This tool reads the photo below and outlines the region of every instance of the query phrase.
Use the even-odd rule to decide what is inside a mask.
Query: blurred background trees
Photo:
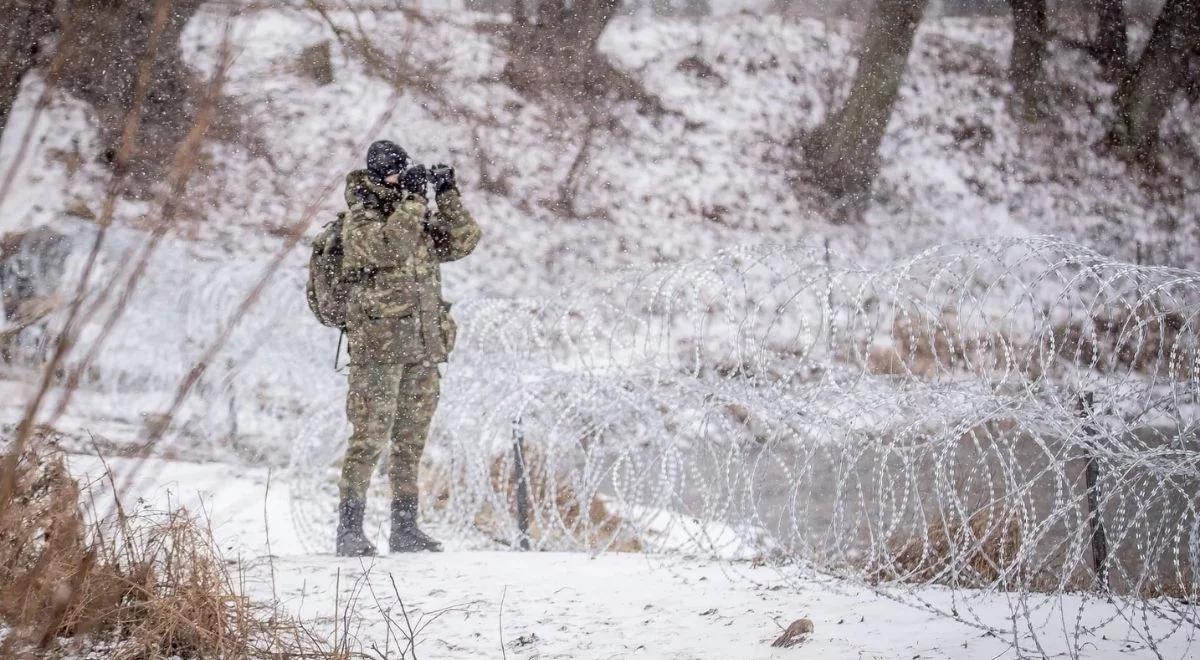
[[[1117,110],[1113,134],[1115,142],[1137,163],[1154,166],[1158,145],[1158,128],[1176,94],[1187,86],[1193,60],[1200,55],[1200,0],[1166,0],[1140,58],[1123,74],[1113,100]]]
[[[1128,160],[1153,171],[1156,162],[1159,127],[1177,93],[1197,83],[1194,62],[1200,59],[1200,0],[1167,0],[1160,8],[1140,3],[1141,10],[1157,14],[1147,43],[1131,62],[1126,4],[1123,0],[1060,2],[1060,10],[1095,26],[1092,38],[1067,40],[1090,51],[1110,79],[1119,81],[1112,100],[1115,111],[1110,140]],[[875,0],[860,47],[858,65],[850,91],[841,107],[801,141],[805,146],[802,166],[811,169],[814,181],[836,197],[867,193],[878,170],[878,151],[925,5],[922,0]],[[1011,104],[1019,121],[1032,122],[1056,110],[1047,103],[1044,63],[1050,38],[1054,35],[1046,0],[1009,0],[1013,39],[1010,58]],[[953,4],[958,11],[968,10],[972,3],[962,0]],[[978,2],[978,9],[985,10],[992,3]],[[787,3],[786,9],[794,10],[797,3]]]
[[[860,194],[868,190],[878,170],[878,151],[897,96],[917,28],[928,0],[877,0],[870,14],[851,91],[843,106],[805,139],[805,157],[807,165],[820,173],[819,180],[823,187],[837,196]]]
[[[1011,0],[1013,32],[1010,60],[1010,77],[1014,93],[1013,102],[1018,114],[1027,120],[1037,119],[1043,111],[1044,63],[1048,36],[1046,0]]]
[[[54,0],[6,0],[0,7],[0,97],[0,134],[5,129],[22,80],[27,72],[43,57],[43,39],[58,28],[57,16],[54,11]]]
[[[1123,73],[1128,59],[1128,31],[1124,0],[1096,0],[1097,30],[1095,47],[1097,58],[1110,79],[1118,79]]]
[[[867,194],[878,170],[878,152],[899,91],[917,30],[926,13],[1008,15],[1013,33],[1009,72],[1012,110],[1020,122],[1034,122],[1057,111],[1047,92],[1045,59],[1056,40],[1089,52],[1115,87],[1109,143],[1131,162],[1153,171],[1158,151],[1158,127],[1179,93],[1199,89],[1196,61],[1200,61],[1200,0],[910,0],[767,0],[752,5],[760,11],[866,20],[849,91],[815,129],[802,137],[803,155],[796,162],[814,175],[809,178],[836,197]],[[179,55],[179,34],[203,0],[10,0],[0,7],[0,131],[5,129],[21,81],[32,68],[42,66],[47,84],[57,85],[91,105],[99,119],[103,158],[113,163],[124,126],[136,121],[138,142],[128,161],[132,181],[152,181],[159,175],[192,119],[195,81]],[[634,100],[642,110],[658,116],[670,111],[634,77],[613,66],[598,45],[612,19],[622,13],[652,12],[656,15],[698,17],[713,12],[712,0],[462,0],[444,5],[511,16],[507,30],[508,58],[502,78],[520,93],[570,101],[585,114],[595,114],[596,100]],[[1146,38],[1131,39],[1131,25],[1139,21],[1140,31]]]
[[[518,91],[534,96],[575,101],[584,115],[595,115],[596,102],[605,99],[635,101],[646,113],[661,114],[663,110],[659,100],[644,89],[640,82],[613,66],[599,48],[599,41],[605,30],[622,9],[622,0],[543,0],[537,3],[519,0],[513,3],[513,19],[508,35],[509,57],[502,78]]]
[[[37,64],[45,68],[44,84],[60,87],[91,106],[98,117],[103,160],[115,166],[122,136],[128,123],[136,123],[136,140],[126,160],[132,191],[139,191],[166,171],[176,147],[192,124],[195,80],[180,56],[179,38],[183,28],[205,0],[162,0],[139,2],[115,0],[11,0],[0,8],[5,40],[0,45],[0,130],[4,130],[22,77]]]

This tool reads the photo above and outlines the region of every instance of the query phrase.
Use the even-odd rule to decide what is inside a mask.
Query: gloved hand
[[[401,186],[403,190],[411,194],[417,195],[423,198],[427,197],[427,188],[429,181],[429,172],[424,166],[419,164],[413,166],[406,170],[401,179]]]
[[[431,168],[429,175],[437,195],[441,195],[451,191],[457,191],[457,186],[455,170],[450,166],[446,164],[437,164]]]

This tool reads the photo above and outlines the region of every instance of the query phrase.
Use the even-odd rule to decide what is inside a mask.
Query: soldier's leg
[[[419,464],[439,395],[440,377],[435,364],[407,365],[400,385],[396,417],[392,430],[389,472],[393,495],[389,551],[396,552],[441,551],[442,545],[423,532],[417,524],[419,504],[417,481]]]
[[[347,406],[347,415],[353,429],[343,462],[341,478],[339,485],[342,498],[364,499],[373,473],[384,448],[391,438],[398,408],[397,403],[404,369],[403,365],[375,364],[371,363],[359,364],[352,363],[350,367]]]
[[[391,429],[391,453],[389,459],[389,476],[394,498],[416,497],[418,468],[432,419],[437,406],[440,392],[440,376],[436,364],[421,363],[405,365],[398,392],[395,422]]]

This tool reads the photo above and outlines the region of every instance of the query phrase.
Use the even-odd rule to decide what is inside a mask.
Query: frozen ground
[[[467,539],[451,539],[446,554],[381,557],[369,560],[339,559],[328,553],[333,519],[318,524],[295,517],[297,496],[286,474],[224,464],[155,460],[139,463],[126,459],[108,459],[117,483],[126,488],[124,500],[129,507],[183,506],[207,516],[221,551],[243,569],[248,594],[259,603],[277,602],[332,635],[336,613],[351,604],[360,617],[348,633],[366,649],[396,652],[397,644],[404,645],[401,602],[415,628],[424,626],[417,638],[418,657],[450,658],[511,657],[540,658],[1017,658],[1008,639],[892,599],[859,586],[798,569],[696,555],[529,553],[472,549],[480,546]],[[941,607],[970,607],[980,617],[1004,626],[1012,604],[1006,596],[922,587],[907,595]],[[1105,624],[1082,645],[1082,658],[1138,658],[1145,652],[1121,621]],[[1059,610],[1048,608],[1040,640],[1051,657],[1065,650],[1055,648],[1055,626],[1073,625],[1082,600],[1068,595],[1054,602],[1066,610],[1066,619],[1056,620]],[[812,619],[815,631],[809,640],[791,650],[770,648],[782,627],[801,617]],[[71,471],[97,488],[97,501],[104,501],[103,463],[92,456],[71,456]],[[1166,657],[1186,657],[1191,643],[1184,633],[1159,648]],[[1086,624],[1095,611],[1085,604],[1080,614]]]

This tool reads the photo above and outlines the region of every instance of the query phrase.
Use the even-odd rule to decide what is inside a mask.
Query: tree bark
[[[1044,63],[1047,39],[1046,0],[1011,0],[1013,23],[1013,39],[1010,57],[1010,77],[1013,87],[1018,114],[1028,121],[1040,117],[1044,100]]]
[[[560,22],[559,30],[562,37],[568,42],[577,43],[580,49],[590,54],[598,52],[598,43],[601,35],[616,14],[621,0],[576,0]]]
[[[542,0],[538,5],[538,21],[539,25],[548,26],[556,26],[563,22],[568,15],[565,0]]]
[[[598,50],[598,39],[616,13],[620,0],[576,0],[569,8],[564,0],[543,0],[537,7],[537,24],[532,29],[518,30],[513,37],[514,49],[522,58],[509,61],[510,69],[522,68],[521,75],[531,75],[540,80],[560,78],[559,82],[569,81],[584,82],[589,78],[588,70],[604,61]]]
[[[1106,75],[1111,80],[1119,80],[1124,73],[1128,57],[1128,39],[1124,0],[1097,0],[1097,10],[1098,28],[1096,40],[1096,55]]]
[[[1133,161],[1153,166],[1157,155],[1159,125],[1169,109],[1174,93],[1186,86],[1190,56],[1200,45],[1200,0],[1167,0],[1160,13],[1148,42],[1137,62],[1122,79],[1114,95],[1114,103],[1117,113],[1112,139]]]
[[[512,0],[512,20],[514,25],[519,26],[524,26],[528,24],[528,15],[525,0]]]
[[[4,132],[24,76],[37,62],[42,40],[58,28],[54,10],[54,0],[5,0],[0,6],[0,137]]]
[[[897,97],[917,28],[926,5],[926,0],[879,0],[874,6],[868,20],[866,42],[860,50],[858,66],[850,94],[842,108],[808,136],[805,146],[805,156],[820,185],[836,196],[864,193],[869,189],[878,171],[878,150]]]
[[[621,0],[544,0],[537,5],[535,25],[514,24],[510,34],[510,56],[502,76],[515,90],[532,95],[554,95],[587,104],[604,97],[635,101],[648,114],[660,115],[666,112],[658,98],[644,90],[638,81],[613,67],[599,50],[598,44],[603,33],[620,8]]]
[[[165,23],[155,29],[155,15],[161,3],[136,0],[75,0],[78,29],[72,31],[73,43],[59,45],[69,49],[62,71],[61,86],[90,105],[97,111],[105,157],[111,161],[117,150],[126,119],[134,103],[139,70],[149,65],[149,83],[135,120],[139,122],[137,148],[131,158],[131,178],[136,182],[151,182],[168,166],[177,145],[189,128],[193,117],[192,78],[179,53],[179,34],[204,0],[174,0],[168,4]]]

